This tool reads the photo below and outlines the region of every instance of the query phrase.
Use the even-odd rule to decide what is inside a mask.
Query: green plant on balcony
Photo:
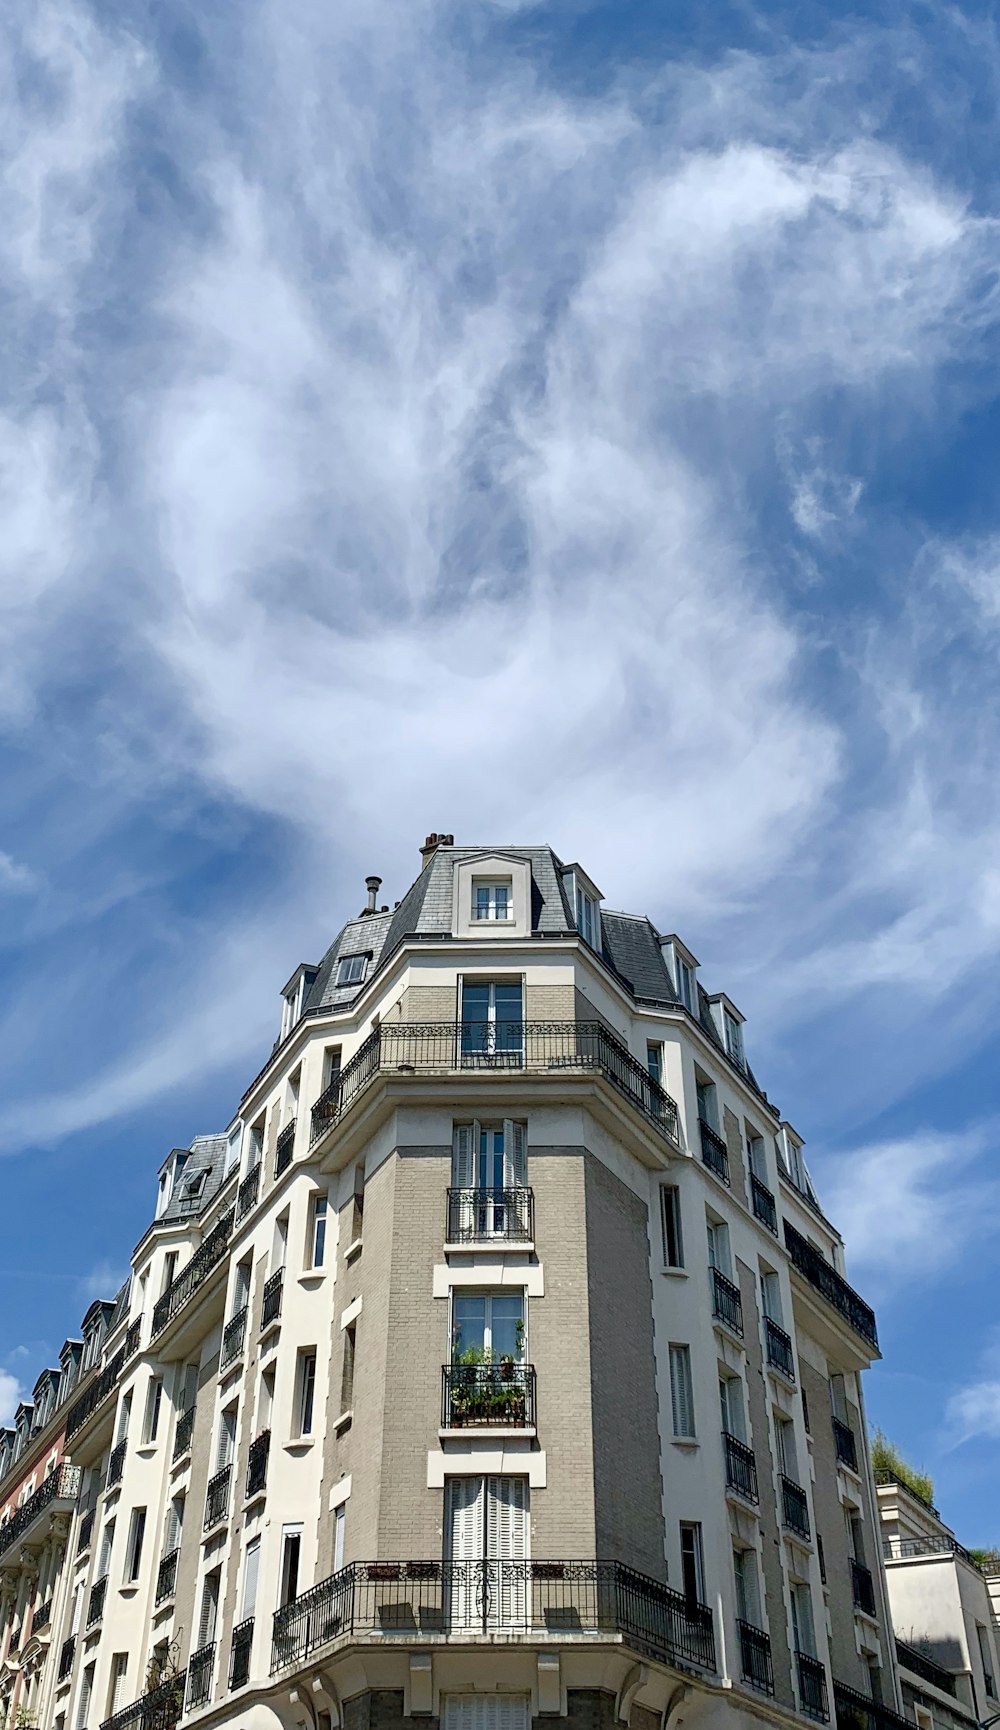
[[[903,1458],[895,1446],[881,1429],[876,1429],[871,1442],[871,1464],[874,1471],[885,1471],[910,1490],[921,1500],[929,1505],[933,1503],[934,1489],[933,1480],[929,1474],[913,1468]]]
[[[505,1424],[522,1427],[525,1420],[525,1393],[523,1385],[515,1380],[516,1363],[513,1355],[505,1354],[496,1359],[491,1348],[470,1346],[454,1353],[451,1368],[449,1413],[452,1426]]]

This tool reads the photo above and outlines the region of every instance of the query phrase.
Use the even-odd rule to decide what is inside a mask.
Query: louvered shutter
[[[246,1553],[242,1611],[242,1619],[245,1620],[255,1615],[260,1556],[260,1544],[259,1540],[249,1546]]]
[[[463,1189],[475,1187],[474,1170],[475,1146],[478,1142],[477,1126],[472,1124],[458,1124],[454,1129],[453,1163],[452,1172],[452,1187]]]
[[[211,1574],[207,1576],[204,1583],[198,1641],[198,1650],[214,1642],[215,1637],[219,1584],[218,1575]]]
[[[492,1571],[492,1621],[503,1627],[523,1627],[526,1623],[527,1603],[523,1563],[527,1553],[527,1525],[528,1485],[525,1477],[490,1477],[487,1481],[487,1514],[486,1553],[490,1561],[498,1564]]]
[[[503,1131],[504,1135],[504,1179],[506,1187],[517,1188],[526,1187],[527,1181],[526,1156],[526,1126],[522,1123],[504,1119]]]
[[[694,1433],[693,1405],[689,1349],[685,1346],[670,1346],[670,1368],[673,1432],[677,1437],[692,1437]]]
[[[529,1714],[528,1696],[508,1694],[445,1695],[443,1702],[443,1730],[528,1730]]]
[[[216,1472],[221,1471],[232,1462],[234,1449],[236,1417],[235,1412],[226,1412],[222,1413],[218,1441],[218,1449],[216,1463]]]
[[[481,1611],[477,1606],[479,1569],[484,1553],[484,1480],[479,1477],[457,1477],[449,1480],[449,1555],[452,1566],[451,1625],[455,1628],[472,1628],[481,1624]]]
[[[127,1677],[127,1667],[128,1659],[127,1654],[115,1654],[111,1701],[111,1716],[115,1714],[125,1705],[125,1693]]]

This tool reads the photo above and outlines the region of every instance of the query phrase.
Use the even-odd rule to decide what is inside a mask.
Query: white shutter
[[[260,1540],[256,1539],[246,1550],[242,1611],[242,1621],[255,1616],[255,1612],[260,1556]]]
[[[529,1730],[529,1699],[524,1694],[485,1694],[445,1696],[443,1701],[442,1730]]]
[[[221,1471],[232,1462],[235,1438],[236,1415],[234,1411],[227,1411],[222,1414],[218,1440],[218,1448],[216,1464],[216,1472]]]
[[[528,1485],[526,1477],[490,1477],[487,1481],[487,1513],[486,1556],[499,1565],[492,1572],[492,1620],[502,1627],[522,1627],[526,1624],[527,1608],[524,1570],[507,1564],[523,1563],[527,1554],[528,1530]]]
[[[111,1716],[117,1713],[125,1704],[125,1692],[126,1686],[128,1657],[126,1653],[115,1654],[111,1701]]]
[[[527,1184],[526,1151],[526,1126],[522,1123],[504,1119],[503,1129],[504,1143],[504,1165],[505,1187],[522,1188]]]
[[[669,1349],[673,1429],[674,1435],[680,1437],[694,1437],[693,1399],[691,1379],[689,1347],[671,1345]]]
[[[474,1628],[481,1623],[481,1611],[477,1606],[477,1581],[474,1565],[480,1562],[484,1553],[484,1513],[485,1483],[481,1477],[456,1477],[448,1480],[449,1518],[448,1527],[450,1560],[453,1564],[451,1595],[451,1624],[453,1628]]]
[[[474,1134],[477,1126],[470,1124],[459,1124],[454,1127],[453,1165],[452,1170],[452,1188],[474,1188]]]
[[[215,1641],[215,1636],[218,1602],[219,1580],[217,1575],[211,1574],[205,1577],[203,1589],[201,1616],[199,1625],[198,1650]]]

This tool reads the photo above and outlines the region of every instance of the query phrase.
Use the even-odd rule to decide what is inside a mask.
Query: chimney
[[[426,864],[440,846],[454,846],[454,834],[432,832],[427,836],[423,845],[420,850],[422,865]]]
[[[383,880],[377,875],[370,875],[365,879],[368,898],[366,907],[363,911],[364,916],[376,913],[376,903],[377,893]]]

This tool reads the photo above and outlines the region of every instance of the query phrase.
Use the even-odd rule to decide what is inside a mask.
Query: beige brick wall
[[[830,1652],[834,1677],[865,1694],[869,1692],[868,1671],[856,1648],[849,1548],[845,1513],[839,1497],[828,1380],[799,1352],[799,1367],[809,1409],[814,1474],[813,1505],[818,1536],[823,1540],[830,1625]],[[871,1547],[871,1536],[866,1531],[866,1553]],[[855,1432],[860,1441],[860,1424]]]
[[[728,1152],[730,1180],[732,1192],[745,1206],[749,1206],[743,1142],[739,1118],[726,1106],[723,1113],[724,1123],[724,1134]]]
[[[772,1451],[767,1385],[761,1348],[757,1285],[753,1270],[737,1258],[736,1269],[743,1307],[747,1389],[752,1445],[756,1456],[762,1541],[761,1560],[766,1625],[770,1634],[776,1699],[785,1706],[795,1707],[795,1696],[792,1677],[792,1659],[788,1637],[781,1534],[774,1485],[774,1459]]]
[[[528,984],[525,989],[525,1018],[529,1021],[572,1021],[575,1015],[575,989],[571,983],[563,984]]]
[[[593,1465],[592,1370],[588,1332],[586,1204],[583,1149],[529,1145],[528,1177],[535,1194],[535,1248],[544,1268],[545,1296],[530,1301],[528,1346],[537,1377],[539,1446],[546,1451],[547,1487],[532,1493],[532,1552],[535,1556],[570,1559],[595,1556]]]

